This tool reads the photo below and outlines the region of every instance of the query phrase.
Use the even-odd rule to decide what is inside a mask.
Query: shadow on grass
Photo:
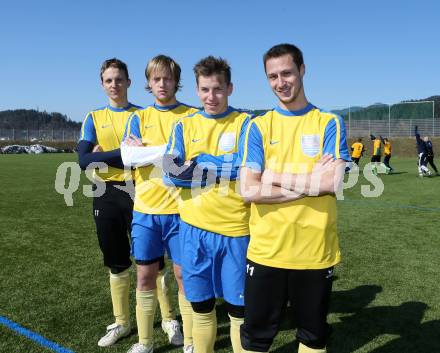
[[[332,335],[327,348],[328,353],[349,353],[367,345],[377,337],[385,334],[398,335],[399,337],[370,352],[378,353],[431,352],[440,352],[440,320],[430,321],[425,323],[421,323],[425,312],[428,307],[424,302],[405,302],[398,306],[385,306],[367,307],[375,298],[378,293],[382,291],[382,287],[375,285],[364,285],[350,290],[333,292],[330,312],[339,314],[339,322],[332,325]],[[296,351],[298,343],[294,340],[272,351],[278,353],[290,353]],[[281,325],[281,330],[290,330],[294,328],[287,320]],[[286,317],[292,316],[288,309]]]
[[[399,172],[393,172],[395,171],[391,172],[388,174],[386,175],[397,175],[402,174],[406,174],[409,173],[405,171]]]

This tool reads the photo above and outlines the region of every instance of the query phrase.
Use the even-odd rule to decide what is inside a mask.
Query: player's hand
[[[141,140],[136,136],[131,134],[131,135],[124,140],[124,143],[128,146],[139,146],[137,147],[143,146],[143,144]]]
[[[330,193],[334,192],[335,184],[334,175],[335,177],[335,169],[338,163],[337,160],[334,160],[332,154],[324,154],[321,158],[314,166],[312,170],[310,181],[309,194],[311,196],[317,196],[323,193]]]
[[[101,146],[99,145],[95,145],[92,151],[92,153],[99,152],[103,152],[103,150]]]
[[[333,155],[325,153],[321,158],[314,166],[312,170],[312,174],[319,174],[329,170],[330,168],[331,170],[331,164],[333,161]]]

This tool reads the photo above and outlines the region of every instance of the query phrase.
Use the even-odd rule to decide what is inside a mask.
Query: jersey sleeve
[[[264,171],[264,153],[262,137],[261,133],[254,121],[250,121],[244,134],[242,138],[240,138],[239,151],[239,158],[241,161],[241,166],[247,167],[259,171]]]
[[[90,142],[94,144],[96,144],[97,143],[96,130],[94,125],[93,118],[91,113],[89,113],[84,120],[82,125],[81,130],[79,141],[83,141],[82,140]]]
[[[140,139],[143,137],[141,137],[140,128],[140,119],[138,115],[134,113],[129,117],[127,121],[123,137],[123,141],[131,135],[133,135]]]
[[[345,125],[341,117],[337,116],[335,118],[329,121],[327,125],[324,133],[323,154],[327,153],[333,155],[335,159],[342,159],[349,162],[352,160],[349,155],[348,148],[346,138],[346,134]]]
[[[186,156],[184,144],[183,131],[183,126],[182,122],[178,122],[175,126],[173,130],[169,139],[166,151],[166,155],[167,154],[173,155],[176,158],[181,161],[185,161]]]

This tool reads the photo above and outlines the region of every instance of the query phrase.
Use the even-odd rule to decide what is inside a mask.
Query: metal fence
[[[348,137],[356,137],[369,136],[370,134],[391,137],[405,137],[414,136],[414,129],[416,124],[421,135],[425,135],[433,137],[440,136],[440,118],[429,119],[402,119],[380,120],[345,120],[345,124]],[[49,141],[78,141],[80,134],[80,130],[47,130],[15,129],[0,129],[0,141],[26,141],[30,142]]]
[[[49,141],[77,141],[80,135],[80,130],[58,130],[54,129],[50,130],[43,130],[21,129],[0,129],[0,141],[26,141],[30,142]]]
[[[414,136],[414,129],[417,124],[420,135],[427,135],[432,137],[436,136],[440,136],[440,119],[430,119],[403,119],[381,120],[355,120],[345,121],[346,129],[348,137],[357,137],[368,136],[371,134],[378,136],[397,137],[403,137]]]

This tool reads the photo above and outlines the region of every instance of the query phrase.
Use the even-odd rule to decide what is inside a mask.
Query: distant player
[[[120,146],[128,118],[135,111],[141,108],[128,102],[127,93],[131,83],[128,72],[127,65],[118,59],[114,58],[105,61],[102,65],[100,74],[102,86],[109,100],[108,105],[88,113],[82,125],[80,140],[77,147],[79,162],[82,169],[86,169],[93,162],[100,162],[108,165],[108,172],[95,172],[96,183],[104,182],[105,192],[102,196],[93,198],[93,211],[100,248],[103,254],[104,264],[109,268],[110,286],[111,297],[115,322],[107,327],[107,333],[99,340],[98,345],[102,347],[111,346],[121,338],[127,336],[131,330],[129,310],[129,292],[130,282],[129,269],[131,265],[129,235],[131,227],[133,203],[130,195],[127,191],[132,183],[132,176],[130,171],[124,171],[124,167],[121,159]],[[164,285],[160,302],[169,303],[167,289]],[[166,283],[161,275],[158,283]]]
[[[370,134],[370,137],[373,142],[373,148],[372,152],[371,163],[373,163],[372,172],[375,174],[377,174],[378,167],[380,166],[381,158],[382,155],[381,146],[382,143],[380,138],[373,136],[375,135]]]
[[[432,142],[427,135],[424,138],[425,145],[426,143],[427,157],[427,161],[431,167],[432,167],[436,174],[436,175],[440,175],[438,170],[434,162],[434,154]]]
[[[239,140],[242,138],[249,119],[247,114],[228,106],[228,97],[232,94],[231,69],[225,60],[209,56],[199,61],[194,68],[198,95],[203,105],[203,110],[181,120],[176,126],[168,146],[170,156],[176,165],[184,167],[181,172],[173,172],[170,168],[167,174],[176,185],[186,187],[182,192],[182,202],[179,208],[181,218],[180,233],[182,245],[182,270],[185,293],[193,308],[193,339],[196,353],[213,353],[217,330],[216,312],[215,308],[216,298],[224,297],[230,320],[230,335],[234,353],[241,352],[239,328],[243,321],[244,311],[244,293],[245,259],[249,236],[248,220],[249,210],[236,190],[236,176]],[[203,165],[214,174],[214,179],[211,183],[202,181],[202,188],[187,189],[197,183],[194,172],[199,168],[203,171]]]
[[[390,164],[391,155],[392,151],[391,144],[388,138],[382,138],[381,136],[381,140],[384,146],[384,164],[386,168],[386,173],[388,174],[392,172],[394,170],[393,169]]]
[[[157,301],[157,291],[161,286],[156,281],[166,251],[172,262],[179,289],[179,304],[183,322],[185,343],[183,342],[179,324],[170,308],[168,317],[162,321],[162,329],[168,333],[170,343],[177,345],[184,345],[183,352],[189,353],[193,352],[192,339],[192,309],[190,303],[185,299],[181,278],[181,257],[179,237],[178,191],[163,184],[161,170],[152,165],[155,159],[160,160],[164,153],[171,131],[179,119],[198,110],[177,101],[176,93],[180,87],[181,68],[171,57],[160,55],[150,60],[144,72],[148,83],[147,88],[155,97],[155,103],[144,109],[139,110],[130,117],[125,134],[127,146],[121,146],[123,160],[126,165],[138,167],[135,172],[135,197],[132,228],[132,252],[137,265],[136,311],[139,342],[132,346],[128,353],[153,353],[153,334],[154,314]]]
[[[277,107],[251,121],[244,142],[240,147],[243,162],[240,174],[241,194],[251,205],[250,232],[250,242],[247,254],[247,268],[245,294],[245,321],[241,328],[241,336],[244,352],[268,352],[278,331],[287,301],[291,302],[293,309],[293,318],[297,326],[296,336],[299,343],[298,353],[325,353],[330,331],[326,320],[332,286],[333,267],[341,260],[336,229],[337,222],[335,193],[342,180],[346,161],[350,161],[343,120],[334,114],[325,112],[308,102],[305,96],[303,82],[305,68],[301,51],[290,43],[273,46],[264,56],[264,66],[268,82],[278,99]]]
[[[365,148],[362,142],[362,138],[358,138],[356,142],[353,143],[351,147],[352,155],[351,157],[353,162],[359,165],[359,161],[360,159],[363,155],[366,149]]]
[[[415,133],[417,149],[418,157],[418,172],[420,177],[429,176],[431,176],[431,173],[427,166],[428,158],[428,151],[426,141],[420,137],[420,135],[418,131],[418,127],[416,124],[415,129]]]

